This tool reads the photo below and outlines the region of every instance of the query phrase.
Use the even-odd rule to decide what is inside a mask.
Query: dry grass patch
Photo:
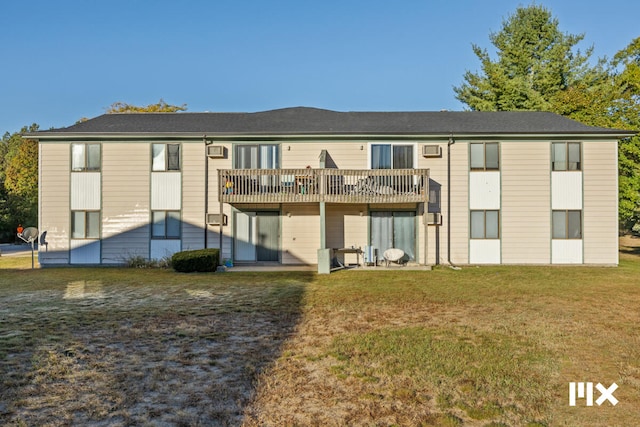
[[[319,278],[307,289],[303,319],[294,338],[286,344],[286,354],[261,376],[258,395],[247,413],[247,425],[468,425],[473,426],[640,425],[640,368],[640,336],[636,325],[640,324],[640,261],[624,255],[619,268],[577,267],[499,267],[465,268],[461,271],[440,268],[430,272],[343,272]],[[572,381],[595,381],[607,386],[615,381],[620,387],[615,395],[621,401],[615,408],[606,402],[602,407],[568,407],[568,383]]]
[[[345,271],[322,277],[309,273],[203,274],[185,275],[163,270],[88,269],[1,270],[0,284],[0,424],[53,425],[151,425],[344,426],[513,426],[640,425],[640,309],[640,239],[624,239],[619,268],[577,267],[493,267],[415,271]],[[572,381],[617,382],[618,406],[568,407],[568,383]]]
[[[242,422],[244,408],[252,397],[256,377],[280,354],[282,345],[292,334],[299,318],[301,298],[310,276],[299,275],[186,275],[160,270],[90,269],[55,269],[33,271],[3,270],[0,279],[0,392],[0,425],[237,425]]]

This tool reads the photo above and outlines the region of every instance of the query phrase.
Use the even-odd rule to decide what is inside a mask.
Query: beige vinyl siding
[[[336,167],[340,169],[368,169],[367,160],[367,146],[368,142],[356,141],[344,141],[340,142],[297,142],[293,143],[285,142],[281,143],[281,168],[306,168],[306,166],[311,166],[311,168],[319,168],[320,162],[319,157],[323,149],[327,151],[328,155],[326,165],[327,168]],[[335,166],[331,164],[332,160]]]
[[[583,152],[583,187],[584,191],[583,202],[584,206],[583,215],[584,262],[588,264],[618,264],[618,209],[617,141],[603,141],[601,142],[586,142],[582,144]]]
[[[424,220],[422,208],[416,213],[417,217],[416,227],[417,235],[416,243],[417,247],[416,250],[417,257],[416,262],[423,264],[425,263],[425,247],[424,243],[425,239],[424,226]],[[427,249],[428,253],[428,259],[434,259],[431,263],[435,263],[435,256],[434,252],[435,246],[430,245]],[[434,228],[433,226],[429,226],[428,234],[433,234]],[[431,239],[429,236],[429,243],[431,243]]]
[[[209,158],[208,175],[209,175],[208,184],[208,206],[205,210],[209,213],[219,213],[220,207],[218,191],[218,169],[232,169],[232,163],[233,148],[231,143],[214,142],[213,145],[224,145],[226,156],[223,158]],[[232,207],[227,204],[223,204],[223,213],[227,215],[228,221],[228,225],[223,227],[222,258],[232,258]],[[207,246],[210,248],[219,248],[220,244],[219,237],[219,226],[209,226],[207,234]],[[189,162],[197,162],[197,148],[193,148],[189,156],[192,160]],[[197,196],[195,189],[192,195],[194,202]],[[195,210],[188,215],[193,218]],[[201,193],[204,194],[204,188]],[[183,173],[187,173],[186,169]],[[190,182],[192,178],[188,178]],[[188,209],[192,212],[192,208]]]
[[[102,146],[102,256],[102,263],[120,263],[133,256],[149,257],[150,219],[149,207],[150,189],[150,143],[126,142],[119,143],[105,142]]]
[[[317,264],[317,251],[320,247],[320,227],[319,206],[316,204],[287,204],[282,205],[281,238],[282,264]],[[290,216],[286,215],[290,212]]]
[[[328,248],[341,248],[354,246],[364,248],[368,243],[368,214],[366,205],[334,204],[328,204],[326,207],[326,226],[327,238],[326,240]],[[356,256],[352,254],[345,254],[344,261],[348,263],[356,263]]]
[[[550,242],[551,231],[550,216],[551,185],[550,178],[550,143],[538,141],[501,142],[502,205],[501,213],[502,263],[507,264],[547,264],[551,263]]]
[[[204,206],[205,192],[205,170],[206,148],[203,142],[195,143],[182,143],[182,150],[182,250],[189,250],[200,249],[204,247],[204,231],[205,211]],[[210,174],[218,175],[215,169]],[[217,192],[215,192],[215,198],[213,202],[217,201]],[[215,202],[213,206],[218,206]]]
[[[43,265],[61,263],[65,264],[69,263],[70,225],[70,147],[68,143],[40,143],[39,184],[39,223],[38,228],[41,233],[46,232],[46,240],[49,246],[45,249],[41,248],[38,255],[39,262]]]
[[[469,166],[468,143],[457,142],[451,146],[451,259],[451,263],[468,264],[469,238]],[[446,184],[446,175],[443,187],[445,190],[442,195],[444,216],[441,237],[444,257],[446,258],[447,250],[447,228],[450,224],[446,224],[447,213],[446,212],[447,203]]]
[[[447,141],[430,142],[418,143],[418,157],[417,168],[424,168],[429,169],[430,183],[429,181],[430,192],[429,212],[440,212],[443,216],[443,226],[436,226],[430,225],[428,228],[428,264],[447,264],[446,239],[446,231],[445,227],[446,219],[446,204],[447,162],[446,158],[447,152]],[[420,262],[424,261],[424,231],[423,218],[420,216],[417,226],[419,233],[418,252],[420,255]],[[442,157],[422,157],[422,145],[440,145]],[[432,198],[431,194],[435,192],[437,197]],[[439,236],[440,244],[436,243]],[[418,213],[422,216],[422,211]]]

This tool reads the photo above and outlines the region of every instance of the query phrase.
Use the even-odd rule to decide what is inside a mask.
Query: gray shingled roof
[[[59,136],[108,134],[113,135],[242,135],[405,135],[494,134],[594,134],[623,136],[634,134],[628,131],[587,126],[553,113],[541,112],[341,112],[305,107],[297,107],[252,113],[138,113],[106,114],[69,127],[38,132],[30,136],[41,138]]]

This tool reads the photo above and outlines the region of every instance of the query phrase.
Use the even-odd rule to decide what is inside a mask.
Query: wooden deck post
[[[321,202],[319,203],[320,213],[320,234],[321,232],[320,241],[320,249],[326,249],[326,209],[325,202]]]

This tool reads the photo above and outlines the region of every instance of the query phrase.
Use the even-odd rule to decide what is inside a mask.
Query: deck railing
[[[383,169],[365,170],[343,169],[232,169],[218,170],[219,186],[219,201],[227,203],[301,203],[316,202],[345,203],[407,203],[428,201],[428,169]]]

